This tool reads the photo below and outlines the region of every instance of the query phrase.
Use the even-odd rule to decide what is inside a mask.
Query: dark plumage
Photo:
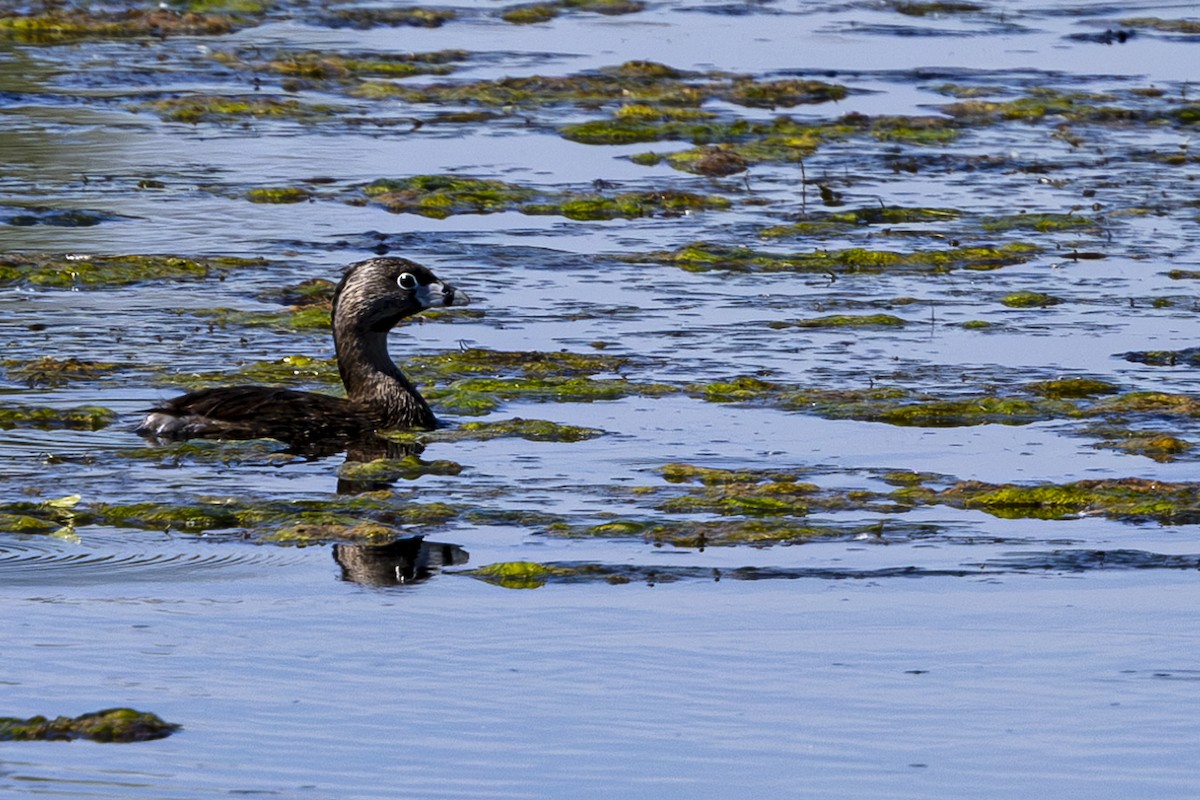
[[[389,428],[430,429],[437,425],[430,407],[387,354],[387,333],[401,320],[430,307],[467,304],[467,297],[423,266],[401,258],[375,258],[348,266],[332,301],[332,328],[339,370],[347,397],[252,385],[206,389],[179,396],[148,411],[137,432],[157,438],[273,438],[292,443],[361,436],[375,430]]]

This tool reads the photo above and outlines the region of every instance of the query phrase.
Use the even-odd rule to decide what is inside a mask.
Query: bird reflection
[[[333,556],[341,568],[341,576],[343,580],[370,586],[393,586],[419,583],[431,577],[443,568],[467,563],[470,554],[458,545],[425,541],[421,535],[400,539],[384,545],[335,544],[333,548]]]

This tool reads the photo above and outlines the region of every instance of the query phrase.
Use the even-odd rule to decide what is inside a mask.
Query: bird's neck
[[[339,371],[349,400],[365,407],[378,416],[383,427],[432,428],[436,425],[431,409],[412,384],[394,363],[387,352],[387,331],[339,332],[335,330],[334,339]]]

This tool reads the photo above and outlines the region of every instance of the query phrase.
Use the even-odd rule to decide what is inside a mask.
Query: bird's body
[[[387,333],[403,319],[429,307],[467,304],[467,297],[420,265],[402,258],[375,258],[349,265],[335,293],[332,305],[332,326],[339,371],[346,390],[346,398],[274,387],[246,385],[205,389],[171,399],[148,411],[137,432],[163,439],[210,438],[274,438],[291,443],[360,437],[379,429],[431,429],[437,421],[427,403],[390,358],[387,348]]]

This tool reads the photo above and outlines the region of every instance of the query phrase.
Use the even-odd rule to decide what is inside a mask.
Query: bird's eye
[[[405,272],[398,276],[397,282],[400,287],[407,290],[413,290],[418,287],[419,283],[416,277],[413,274]]]

